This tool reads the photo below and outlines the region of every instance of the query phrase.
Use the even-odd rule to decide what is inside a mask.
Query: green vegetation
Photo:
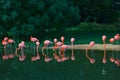
[[[29,39],[29,36],[34,36],[41,37],[44,39],[45,39],[54,35],[58,36],[62,34],[66,33],[70,31],[76,32],[85,31],[96,31],[100,30],[105,31],[103,30],[112,31],[119,31],[120,29],[120,1],[118,0],[0,0],[0,33],[1,39],[5,36],[7,36],[11,37],[15,39],[18,38],[24,40]]]

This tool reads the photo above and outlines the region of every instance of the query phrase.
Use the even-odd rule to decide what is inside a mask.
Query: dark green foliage
[[[116,27],[115,31],[116,30],[118,29],[116,28],[120,26],[119,22],[120,22],[119,17],[120,19],[120,1],[118,0],[0,0],[0,36],[10,36],[14,38],[18,38],[23,39],[23,37],[27,39],[28,40],[31,35],[34,36],[42,37],[42,39],[52,37],[59,35],[65,34],[66,31],[74,26],[75,29],[79,29],[77,31],[81,30],[85,31],[86,30],[97,30],[101,29],[101,25],[99,24],[110,24],[114,23],[112,26],[113,28]],[[108,28],[103,28],[105,29],[112,30],[107,27]],[[94,28],[91,28],[93,24]],[[103,26],[102,28],[107,26],[102,25]]]

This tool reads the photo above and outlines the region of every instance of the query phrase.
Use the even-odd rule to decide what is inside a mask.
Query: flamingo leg
[[[86,50],[86,57],[89,59],[90,63],[93,63],[91,64],[95,63],[95,59],[92,58],[88,56],[88,50],[93,46],[88,46],[88,48]]]
[[[91,59],[88,54],[88,50],[86,50],[86,57],[90,60]]]
[[[44,53],[44,49],[47,47],[45,45],[42,49],[42,54],[46,59],[47,55]]]
[[[106,44],[104,40],[104,58],[106,58]]]
[[[34,58],[36,56],[35,53],[36,49],[35,48],[36,44],[34,42]]]
[[[54,58],[57,59],[57,54],[56,49],[57,47],[56,44],[53,48],[54,53],[53,54]]]
[[[103,63],[106,63],[106,45],[105,41],[103,41],[104,47],[104,54],[103,59]]]
[[[71,59],[74,60],[75,60],[74,53],[73,46],[73,42],[72,44],[72,52]]]
[[[86,50],[86,56],[89,60],[90,58],[88,54],[88,51],[91,47],[92,46],[88,46]]]
[[[17,51],[21,49],[19,48],[17,48],[15,52],[15,55],[18,56],[18,55]]]
[[[38,51],[39,47],[38,45],[36,49],[37,55],[38,56],[39,55]]]
[[[4,48],[4,52],[6,56],[7,55],[6,46],[5,44]]]

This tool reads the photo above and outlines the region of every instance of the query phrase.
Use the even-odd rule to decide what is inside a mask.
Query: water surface
[[[91,51],[89,51],[89,55],[95,58],[96,59],[96,63],[94,64],[90,64],[88,59],[86,59],[85,55],[85,51],[83,50],[74,50],[75,55],[76,59],[77,60],[73,61],[70,59],[64,62],[59,63],[55,60],[51,60],[53,61],[47,63],[45,62],[44,61],[43,56],[41,56],[41,59],[35,62],[31,62],[30,59],[31,56],[29,55],[28,54],[33,54],[31,53],[27,53],[28,57],[27,57],[25,61],[21,62],[16,58],[10,60],[2,61],[0,58],[0,80],[120,80],[120,67],[117,66],[109,61],[109,57],[112,55],[112,51],[107,51],[107,63],[105,64],[102,63],[103,51],[93,51],[91,55]],[[71,50],[66,50],[66,56],[71,56]],[[53,54],[49,51],[50,56]],[[114,52],[116,58],[116,52]],[[120,54],[119,55],[120,57]]]

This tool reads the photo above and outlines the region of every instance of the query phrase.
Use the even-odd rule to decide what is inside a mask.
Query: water
[[[26,59],[25,61],[21,62],[16,58],[9,60],[4,61],[0,60],[0,80],[120,80],[120,67],[117,66],[109,61],[109,57],[112,55],[112,51],[107,51],[107,63],[105,64],[102,63],[103,51],[93,51],[93,54],[91,55],[90,54],[91,51],[89,51],[89,55],[91,56],[94,56],[95,60],[96,58],[96,63],[94,64],[90,64],[88,59],[85,56],[85,51],[83,50],[74,50],[74,54],[76,58],[75,62],[70,59],[64,62],[59,63],[55,60],[51,60],[53,61],[47,63],[47,62],[44,61],[43,56],[41,56],[41,59],[37,61],[33,62],[31,62],[30,58],[31,56],[29,55]],[[66,50],[66,56],[71,56],[71,50]],[[50,55],[51,57],[52,53],[49,51],[48,51]],[[26,51],[27,55],[28,53],[28,51]],[[32,55],[32,53],[29,53],[30,54]],[[120,54],[119,55],[120,57]]]

